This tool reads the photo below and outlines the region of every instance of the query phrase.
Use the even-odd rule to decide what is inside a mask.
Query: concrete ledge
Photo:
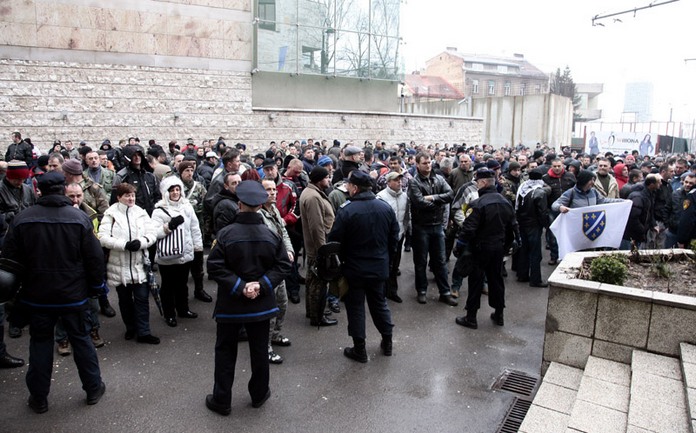
[[[696,298],[595,282],[576,278],[586,259],[608,254],[629,254],[629,251],[581,252],[568,254],[549,278],[549,293],[543,363],[560,362],[582,368],[590,355],[630,364],[632,349],[647,350],[658,354],[676,357],[679,353],[679,343],[684,342],[696,343]],[[694,257],[693,251],[682,249],[668,250],[648,250],[639,252],[644,256],[659,254],[684,254]],[[587,339],[591,342],[589,351],[587,347]]]

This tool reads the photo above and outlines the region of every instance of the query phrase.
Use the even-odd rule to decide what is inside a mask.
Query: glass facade
[[[255,69],[262,71],[392,80],[403,80],[403,64],[399,29],[400,21],[400,0],[255,0],[255,53]]]

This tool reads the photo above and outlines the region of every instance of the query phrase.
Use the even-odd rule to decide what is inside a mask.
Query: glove
[[[135,252],[139,250],[141,246],[140,240],[136,239],[134,240],[128,241],[125,246],[125,249],[128,251]]]
[[[168,228],[171,230],[174,230],[180,225],[184,222],[184,217],[180,215],[177,216],[172,218],[171,219],[168,224]]]

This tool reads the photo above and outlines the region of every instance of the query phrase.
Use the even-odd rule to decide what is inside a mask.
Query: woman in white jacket
[[[199,222],[192,206],[183,195],[184,186],[179,177],[171,175],[162,179],[160,189],[163,198],[155,206],[152,216],[153,221],[164,224],[178,231],[175,235],[180,237],[182,249],[173,255],[167,256],[162,253],[158,247],[156,258],[162,278],[161,297],[165,320],[168,326],[173,327],[177,326],[176,312],[180,318],[196,318],[197,314],[189,310],[188,297],[188,276],[194,257],[194,252],[203,251],[202,235],[200,229]]]
[[[106,211],[99,228],[99,238],[102,246],[110,250],[107,265],[107,277],[109,285],[116,288],[121,315],[126,327],[125,339],[130,340],[137,336],[137,342],[159,345],[160,339],[152,335],[149,326],[149,292],[147,284],[147,274],[144,267],[144,258],[148,247],[154,244],[158,236],[164,236],[164,228],[156,226],[145,211],[135,204],[135,187],[127,183],[122,183],[116,187],[117,202],[110,206]]]

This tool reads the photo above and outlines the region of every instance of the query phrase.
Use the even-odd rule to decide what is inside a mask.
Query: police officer
[[[37,414],[48,411],[47,398],[50,388],[53,365],[53,338],[55,325],[60,316],[74,351],[74,358],[83,387],[87,394],[87,404],[92,405],[97,403],[106,390],[101,378],[98,361],[88,328],[84,325],[90,297],[102,294],[104,290],[104,256],[99,242],[94,234],[92,222],[82,211],[73,207],[69,198],[65,196],[65,176],[55,170],[39,177],[38,186],[42,195],[36,206],[30,207],[16,216],[11,225],[3,246],[2,257],[16,261],[24,267],[25,273],[21,276],[22,288],[18,302],[27,308],[30,331],[30,360],[26,380],[30,395],[28,404]],[[34,253],[37,251],[52,251],[50,255]]]
[[[677,240],[679,248],[689,248],[690,242],[696,238],[696,188],[692,188],[690,192],[686,196],[683,202],[683,211],[680,217],[677,232]]]
[[[392,356],[392,333],[393,325],[390,311],[386,303],[385,283],[389,275],[390,257],[395,254],[399,238],[399,228],[394,211],[387,203],[377,199],[372,190],[372,181],[369,174],[354,169],[349,176],[347,186],[351,199],[343,204],[339,210],[333,226],[328,236],[328,242],[337,242],[341,244],[342,273],[346,277],[349,289],[344,298],[347,313],[349,334],[353,339],[354,347],[344,349],[344,356],[365,364],[368,360],[365,344],[366,337],[365,324],[365,299],[367,301],[374,324],[382,336],[381,347],[384,355]]]
[[[485,278],[488,282],[489,294],[489,305],[496,310],[491,314],[491,318],[499,327],[504,325],[503,312],[505,305],[505,289],[502,271],[504,254],[511,246],[513,241],[519,237],[514,211],[509,201],[495,189],[495,173],[487,169],[481,169],[476,172],[476,180],[479,190],[479,198],[471,202],[458,239],[469,244],[474,262],[473,269],[468,278],[468,294],[465,308],[468,314],[456,318],[456,324],[474,329],[478,327],[476,317],[477,312],[480,307],[480,299]]]
[[[206,405],[210,410],[226,416],[231,413],[231,389],[233,385],[240,328],[245,327],[248,336],[252,372],[248,387],[253,407],[260,408],[270,396],[268,347],[270,319],[279,313],[273,289],[290,273],[291,264],[282,239],[264,224],[262,216],[257,212],[266,201],[269,196],[258,181],[243,181],[235,190],[239,199],[240,211],[234,223],[218,231],[216,243],[212,247],[207,263],[208,275],[218,283],[218,292],[214,315],[217,325],[217,337],[215,347],[215,380],[213,393],[206,396]]]

